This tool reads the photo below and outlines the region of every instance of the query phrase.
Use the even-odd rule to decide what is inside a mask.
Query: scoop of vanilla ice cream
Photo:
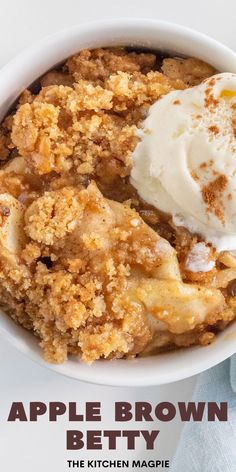
[[[133,154],[133,165],[131,175],[131,181],[141,197],[147,202],[159,209],[172,215],[174,223],[186,227],[192,232],[200,234],[207,242],[211,242],[219,251],[236,249],[236,74],[228,73],[220,73],[206,80],[199,85],[188,89],[171,92],[164,96],[151,106],[147,117],[143,125],[143,135]]]

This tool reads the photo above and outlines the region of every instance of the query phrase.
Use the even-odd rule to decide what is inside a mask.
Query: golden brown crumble
[[[73,75],[76,81],[83,79],[95,82],[99,81],[103,81],[119,71],[128,73],[141,72],[144,74],[154,69],[156,65],[157,59],[155,54],[130,52],[130,53],[121,48],[116,48],[114,49],[104,49],[84,50],[73,56],[66,62],[66,69],[68,68],[69,73]]]
[[[172,79],[178,79],[183,80],[186,85],[191,86],[199,84],[200,82],[216,73],[215,69],[211,66],[198,59],[194,58],[166,58],[163,62],[161,69],[166,76]]]
[[[122,48],[85,50],[68,59],[62,68],[48,72],[40,79],[39,92],[25,90],[21,96],[15,111],[3,121],[0,131],[0,159],[4,162],[0,172],[0,302],[14,320],[37,335],[48,362],[63,362],[70,354],[78,355],[88,363],[102,357],[110,359],[147,354],[175,346],[205,345],[213,341],[216,332],[224,327],[235,317],[236,307],[234,285],[232,280],[236,279],[236,259],[228,253],[220,256],[211,248],[208,257],[215,262],[215,267],[208,273],[194,273],[186,269],[185,262],[190,251],[200,240],[183,228],[176,228],[165,215],[141,201],[129,180],[132,153],[138,142],[137,129],[141,127],[150,105],[170,91],[197,84],[215,72],[212,67],[197,59],[162,58],[152,53],[128,51]],[[218,213],[215,202],[227,185],[221,175],[202,192],[210,210]],[[206,99],[211,101],[210,90]]]

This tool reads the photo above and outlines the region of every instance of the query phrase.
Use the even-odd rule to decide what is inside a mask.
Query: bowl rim
[[[218,336],[218,341],[204,348],[196,346],[174,351],[175,358],[172,362],[173,366],[172,371],[155,370],[155,364],[158,368],[158,362],[153,362],[148,367],[148,361],[142,360],[148,358],[138,358],[131,360],[119,360],[109,361],[110,368],[106,360],[96,361],[92,366],[84,365],[79,361],[72,358],[62,365],[47,364],[40,355],[40,348],[35,344],[39,342],[28,332],[23,333],[24,329],[18,326],[6,315],[2,312],[0,319],[0,335],[25,355],[37,363],[65,376],[90,383],[115,386],[142,386],[166,384],[187,378],[204,371],[226,359],[236,352],[236,323],[229,326]],[[62,41],[74,43],[77,36],[100,34],[104,36],[112,31],[115,39],[117,35],[127,37],[138,36],[138,31],[151,32],[182,38],[183,45],[189,41],[203,47],[200,56],[209,56],[210,51],[217,52],[225,58],[225,63],[232,63],[232,68],[236,73],[236,53],[218,41],[190,28],[174,23],[147,18],[117,18],[88,22],[61,30],[38,41],[21,52],[7,63],[0,71],[0,119],[4,116],[7,110],[13,104],[13,96],[4,95],[9,88],[14,85],[15,80],[14,71],[18,71],[22,74],[19,81],[23,81],[16,95],[16,88],[13,94],[15,98],[26,87],[33,81],[29,79],[27,84],[27,71],[22,71],[24,65],[30,64],[31,70],[35,65],[43,74],[57,63],[52,61],[49,67],[41,59],[41,55],[47,50],[52,50],[56,58],[60,57],[60,51],[56,51]],[[197,361],[191,365],[183,363],[190,350],[197,355]],[[71,53],[60,59],[62,60],[84,47],[77,46]],[[166,356],[171,359],[171,355],[168,353],[159,355],[155,358]],[[178,369],[178,358],[182,360]],[[126,365],[130,366],[126,374]],[[152,359],[156,356],[150,356],[148,360]],[[207,44],[207,54],[204,48]],[[139,367],[133,370],[138,363]],[[228,342],[223,341],[228,337]],[[103,42],[105,47],[109,45]],[[42,74],[36,74],[38,78]],[[47,61],[50,63],[50,56]]]
[[[63,28],[53,33],[45,35],[45,36],[35,41],[32,45],[28,46],[14,56],[4,65],[0,69],[1,74],[5,72],[15,62],[24,58],[37,50],[41,50],[46,45],[53,44],[63,35],[70,36],[79,31],[83,33],[84,31],[88,32],[97,29],[101,31],[112,27],[112,29],[132,28],[137,26],[144,27],[158,27],[159,31],[174,31],[176,33],[180,33],[187,38],[190,34],[193,39],[202,40],[212,44],[231,54],[235,55],[235,52],[228,46],[227,46],[216,39],[208,35],[193,28],[174,22],[163,20],[153,19],[148,17],[144,18],[135,17],[131,18],[127,17],[120,17],[115,19],[111,18],[87,21],[81,24],[75,24],[69,27]]]

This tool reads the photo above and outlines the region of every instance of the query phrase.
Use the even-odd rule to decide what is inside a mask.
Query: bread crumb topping
[[[21,96],[15,110],[2,122],[0,130],[0,158],[3,164],[0,171],[1,200],[0,205],[0,303],[13,319],[38,337],[46,360],[57,363],[65,361],[69,355],[75,355],[90,363],[99,358],[133,357],[158,350],[211,342],[215,332],[236,316],[231,295],[226,299],[218,287],[227,284],[229,275],[215,265],[208,272],[191,270],[193,258],[206,257],[208,267],[218,258],[183,228],[176,228],[168,217],[141,200],[129,181],[133,152],[143,131],[142,124],[151,104],[172,90],[181,90],[198,84],[215,72],[212,67],[197,59],[163,58],[147,52],[131,52],[121,48],[107,49],[84,50],[68,59],[60,69],[49,71],[40,80],[38,92],[26,90]],[[226,190],[227,182],[222,174],[203,190],[203,195],[210,210],[221,216],[219,204],[222,192]],[[210,89],[205,100],[211,105],[213,100]]]

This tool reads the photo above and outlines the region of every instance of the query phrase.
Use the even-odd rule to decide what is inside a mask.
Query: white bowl
[[[21,91],[50,68],[83,48],[124,45],[135,46],[143,46],[151,49],[197,57],[203,59],[221,71],[236,72],[236,53],[214,40],[204,35],[178,25],[147,19],[120,19],[93,23],[81,26],[76,26],[46,38],[19,55],[0,71],[0,119],[4,116]],[[163,384],[186,378],[203,371],[219,363],[236,352],[236,321],[219,334],[215,342],[209,346],[205,347],[197,346],[170,352],[155,356],[131,360],[97,361],[91,366],[82,363],[76,358],[70,358],[65,364],[57,366],[48,364],[43,361],[37,339],[31,334],[15,324],[8,316],[2,313],[0,319],[0,335],[29,357],[53,370],[69,377],[94,383],[121,386],[141,386]]]

